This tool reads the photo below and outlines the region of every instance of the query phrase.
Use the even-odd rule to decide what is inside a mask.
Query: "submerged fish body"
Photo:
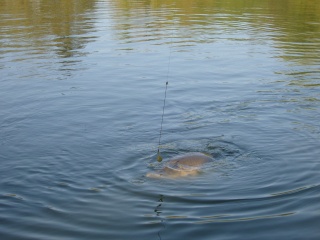
[[[180,178],[189,176],[193,176],[199,174],[204,165],[209,162],[213,161],[212,157],[207,155],[203,153],[195,152],[197,153],[191,153],[183,155],[180,155],[166,162],[163,168],[158,171],[147,173],[146,177],[153,178]]]

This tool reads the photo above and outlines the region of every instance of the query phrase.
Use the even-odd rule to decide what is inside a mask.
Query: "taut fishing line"
[[[160,148],[162,132],[162,128],[164,116],[165,107],[167,92],[167,88],[169,80],[170,70],[171,57],[172,51],[171,52],[172,38],[172,33],[170,37],[169,49],[170,49],[168,65],[167,72],[166,81],[165,94],[163,104],[163,108],[161,122],[159,137],[158,147],[157,156],[157,161],[160,162],[162,161],[162,158],[160,152]]]
[[[162,133],[162,129],[164,114],[165,107],[166,95],[168,83],[168,80],[166,83],[165,94],[163,106],[162,116],[161,123],[159,138],[158,147],[157,157],[157,161],[160,162],[162,161],[162,158],[160,154],[160,149],[161,139]]]

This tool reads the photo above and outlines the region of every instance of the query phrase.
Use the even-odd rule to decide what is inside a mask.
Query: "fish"
[[[207,163],[213,162],[213,158],[209,155],[204,153],[198,152],[186,153],[188,154],[179,155],[165,162],[163,168],[159,170],[147,173],[145,177],[152,178],[167,178],[172,179],[198,175]]]

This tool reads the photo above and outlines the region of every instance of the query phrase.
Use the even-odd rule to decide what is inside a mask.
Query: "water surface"
[[[16,1],[2,0],[0,11],[0,196],[0,239],[229,239],[320,239],[320,179],[319,175],[320,111],[320,6],[316,0],[218,1],[200,0],[176,1],[172,0],[156,1],[102,1],[98,0],[64,1]],[[161,167],[163,163],[157,163],[156,159],[165,85],[169,81],[160,150],[164,161],[179,154],[194,152],[204,152],[212,155],[215,161],[198,176],[179,179],[147,179],[145,174]]]

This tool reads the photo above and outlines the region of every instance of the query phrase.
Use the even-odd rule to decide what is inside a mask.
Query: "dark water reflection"
[[[280,239],[319,239],[320,209],[319,147],[320,87],[319,55],[320,43],[320,6],[316,0],[220,1],[203,0],[123,1],[12,1],[2,0],[0,10],[0,221],[0,239]],[[216,160],[198,176],[179,179],[147,179],[145,173],[162,167],[163,163],[156,163],[156,156],[165,84],[169,80],[161,150],[164,159],[188,152],[207,152]]]

